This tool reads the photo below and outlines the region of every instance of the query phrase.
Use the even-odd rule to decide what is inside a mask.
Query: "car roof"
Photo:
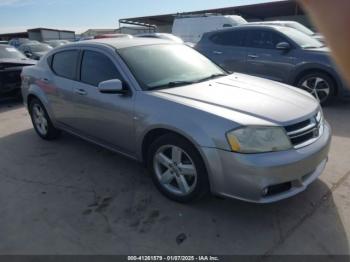
[[[168,44],[174,44],[174,42],[172,41],[155,38],[143,38],[139,37],[141,38],[120,38],[100,39],[90,40],[72,43],[64,46],[67,47],[82,46],[101,45],[110,46],[116,49],[121,49],[131,47],[142,46],[147,45]]]
[[[239,30],[248,28],[253,29],[272,29],[276,30],[281,31],[285,30],[286,27],[284,26],[276,25],[258,24],[251,24],[247,23],[249,24],[244,24],[235,26],[231,28],[227,28],[218,30],[216,31],[212,31],[205,34],[210,35],[220,32],[227,32]],[[290,29],[292,29],[291,27]]]
[[[282,25],[286,24],[299,23],[295,21],[289,21],[291,20],[287,21],[277,20],[275,21],[264,21],[250,22],[250,24],[254,24],[256,25],[260,24],[265,25],[263,24],[270,25]]]

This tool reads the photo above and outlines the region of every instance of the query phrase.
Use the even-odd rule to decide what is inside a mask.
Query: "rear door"
[[[73,87],[78,84],[77,79],[77,67],[80,50],[76,49],[71,50],[66,50],[58,52],[51,56],[49,59],[51,70],[51,74],[49,74],[44,78],[39,80],[42,88],[47,95],[53,113],[55,117],[55,120],[62,124],[69,126],[73,125],[75,121],[74,98]]]
[[[215,62],[225,69],[232,72],[246,72],[246,64],[247,50],[244,45],[246,34],[244,30],[229,30],[216,33],[211,35],[206,39],[206,43],[202,46],[200,46],[201,51],[208,57]]]
[[[281,42],[286,42],[293,46],[287,38],[280,33],[273,30],[265,29],[252,29],[247,32],[246,44],[247,48],[247,69],[246,73],[257,76],[262,77],[281,82],[287,82],[289,76],[294,67],[296,60],[293,49],[287,51],[285,50],[280,50],[276,49],[276,45]]]

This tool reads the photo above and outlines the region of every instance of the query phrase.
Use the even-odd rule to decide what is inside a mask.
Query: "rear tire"
[[[42,139],[47,140],[52,140],[56,139],[60,136],[61,132],[60,130],[55,128],[53,125],[51,120],[45,108],[41,102],[37,99],[35,98],[30,101],[29,107],[29,111],[34,128],[36,132]]]
[[[297,82],[297,86],[305,91],[306,91],[314,96],[320,103],[322,106],[328,105],[332,97],[334,97],[336,89],[336,84],[332,78],[326,74],[321,72],[316,72],[312,73],[309,73],[301,77]]]
[[[161,193],[171,200],[182,203],[188,203],[202,198],[209,194],[209,185],[208,176],[204,162],[196,148],[189,142],[180,136],[173,134],[167,134],[157,139],[150,147],[148,151],[147,166],[154,183]]]

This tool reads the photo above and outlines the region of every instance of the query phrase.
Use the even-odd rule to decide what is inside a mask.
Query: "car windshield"
[[[34,52],[46,52],[51,50],[52,48],[51,46],[44,44],[33,44],[35,45],[31,45],[29,46],[31,51]]]
[[[316,39],[297,30],[292,28],[286,27],[282,27],[281,26],[280,31],[286,35],[302,48],[306,49],[309,48],[319,48],[325,46],[321,42]]]
[[[161,45],[155,45],[131,47],[118,50],[118,52],[129,67],[144,90],[149,90],[172,87],[190,84],[203,81],[228,74],[223,70],[204,56],[191,48],[180,44],[163,44]]]
[[[11,46],[0,46],[0,59],[26,59],[26,57],[15,48]]]
[[[316,34],[311,30],[303,25],[297,22],[290,22],[285,24],[287,25],[286,26],[293,28],[302,32],[307,35],[312,36]]]

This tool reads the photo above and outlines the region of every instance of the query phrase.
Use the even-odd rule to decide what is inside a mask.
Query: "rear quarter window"
[[[78,61],[79,51],[77,50],[68,50],[70,51],[65,51],[59,52],[53,55],[51,59],[51,68],[54,73],[59,76],[62,77],[69,79],[75,80],[76,78],[76,70]]]

